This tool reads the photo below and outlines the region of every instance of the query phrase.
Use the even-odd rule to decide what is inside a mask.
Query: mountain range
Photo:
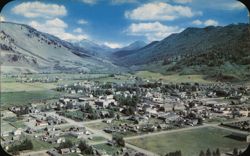
[[[2,67],[3,72],[39,72],[72,71],[97,72],[120,71],[125,69],[134,70],[149,70],[164,73],[178,72],[184,74],[208,74],[212,75],[221,73],[230,74],[249,76],[250,62],[250,33],[248,24],[233,24],[226,26],[211,26],[203,28],[188,28],[179,33],[171,35],[160,41],[155,41],[148,44],[142,41],[137,41],[123,48],[113,49],[106,46],[97,44],[91,41],[85,40],[78,42],[69,42],[61,40],[54,36],[40,32],[29,26],[6,22],[1,22],[0,35],[1,58]]]

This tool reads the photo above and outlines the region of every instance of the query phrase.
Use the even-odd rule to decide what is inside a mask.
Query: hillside
[[[120,57],[119,65],[127,66],[137,70],[158,70],[155,68],[161,68],[163,73],[170,72],[179,72],[185,74],[207,74],[211,75],[221,73],[241,75],[242,71],[245,74],[249,73],[250,65],[250,34],[247,24],[241,24],[233,25],[234,24],[223,27],[220,26],[216,27],[211,26],[204,28],[189,28],[178,34],[173,34],[159,42],[154,43],[127,55]],[[161,63],[160,66],[153,65]]]
[[[93,55],[95,56],[104,57],[106,58],[108,56],[115,50],[104,45],[100,45],[92,41],[85,39],[84,40],[78,41],[68,41],[70,42],[75,46],[80,47],[85,49]]]
[[[119,60],[120,57],[122,57],[132,54],[136,51],[146,46],[147,44],[143,41],[136,41],[132,43],[125,47],[119,49],[112,53],[112,57],[118,60]]]
[[[38,31],[26,25],[12,23],[6,22],[1,22],[0,33],[1,64],[2,64],[1,72],[5,73],[28,72],[57,72],[61,71],[68,72],[74,71],[93,72],[109,72],[111,68],[114,71],[120,70],[118,68],[108,61],[99,58],[94,56],[90,52],[80,47],[75,46],[68,42],[61,40],[54,36],[44,33]]]

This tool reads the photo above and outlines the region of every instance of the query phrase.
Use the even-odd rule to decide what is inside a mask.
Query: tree
[[[114,140],[118,146],[120,146],[124,147],[125,145],[125,141],[122,136],[121,136],[117,134],[112,136],[112,140]]]
[[[205,156],[205,154],[203,150],[201,150],[199,156]]]
[[[85,108],[84,112],[85,111],[88,113],[93,113],[93,109],[87,102],[84,108]]]
[[[221,154],[219,148],[217,148],[216,151],[216,156],[220,156]]]
[[[120,115],[118,113],[116,116],[117,120],[120,120]]]
[[[78,146],[82,153],[83,154],[87,154],[92,155],[94,152],[92,147],[88,145],[85,141],[80,141],[79,146]]]
[[[239,149],[235,148],[233,150],[233,156],[238,156],[239,152],[238,154],[238,150]]]
[[[198,124],[201,125],[203,124],[203,119],[200,117],[198,117]]]
[[[171,152],[166,154],[165,156],[182,156],[181,151],[174,151],[176,152]]]
[[[216,152],[214,150],[212,153],[213,156],[216,156]]]
[[[115,115],[114,110],[110,109],[112,110],[109,110],[109,117],[111,118],[115,117]]]
[[[58,148],[61,149],[66,148],[70,148],[74,145],[73,144],[70,140],[65,140],[65,142],[62,142],[59,146]]]
[[[19,144],[11,146],[9,150],[7,151],[14,154],[18,154],[20,152],[18,151],[28,150],[32,150],[33,148],[33,143],[30,141],[32,140],[26,139]]]
[[[209,148],[208,148],[206,152],[206,156],[211,156],[211,152]]]

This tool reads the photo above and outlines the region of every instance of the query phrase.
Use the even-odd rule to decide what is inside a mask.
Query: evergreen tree
[[[221,154],[219,148],[217,148],[216,151],[216,156],[221,156]]]
[[[212,156],[211,153],[210,149],[208,148],[206,152],[206,156]]]
[[[212,153],[213,156],[216,156],[216,152],[214,150]]]
[[[112,140],[114,140],[118,146],[124,147],[125,145],[125,141],[122,136],[118,135],[113,135],[112,138]]]
[[[238,156],[238,150],[239,149],[235,148],[233,150],[233,156]]]
[[[199,156],[205,156],[205,154],[203,150],[201,150]]]
[[[92,147],[88,145],[85,141],[81,141],[78,146],[82,153],[83,154],[87,154],[92,155],[94,152]]]
[[[67,148],[71,148],[73,146],[73,142],[72,144],[71,140],[66,140],[66,141],[60,144],[58,148],[60,149]]]

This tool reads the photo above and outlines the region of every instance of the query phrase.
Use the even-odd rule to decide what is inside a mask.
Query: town
[[[76,80],[72,83],[59,83],[64,79],[56,77],[49,79],[34,79],[14,77],[15,83],[25,84],[40,83],[45,85],[49,83],[57,83],[57,86],[51,90],[61,94],[57,98],[53,98],[29,103],[26,105],[5,107],[7,108],[1,111],[2,126],[1,136],[2,140],[1,143],[3,148],[10,153],[14,154],[29,155],[41,153],[53,156],[62,155],[130,155],[167,155],[168,153],[161,154],[153,152],[133,143],[133,140],[153,136],[171,133],[198,130],[203,128],[227,131],[229,140],[241,140],[241,145],[246,148],[247,144],[250,143],[250,111],[249,105],[250,99],[250,88],[241,84],[217,83],[199,83],[195,82],[177,83],[167,83],[161,80],[150,80],[130,75],[127,82],[109,81],[104,82],[93,79],[81,80]],[[29,148],[34,148],[34,141],[40,146],[44,144],[44,148],[29,152]],[[115,80],[121,80],[121,75],[109,75]],[[233,149],[226,151],[220,149],[221,155],[228,153],[233,152]],[[237,152],[241,152],[245,150],[244,148],[234,147],[239,148]],[[200,152],[206,152],[207,148]],[[199,156],[199,151],[195,154]],[[177,150],[172,152],[180,152]]]

